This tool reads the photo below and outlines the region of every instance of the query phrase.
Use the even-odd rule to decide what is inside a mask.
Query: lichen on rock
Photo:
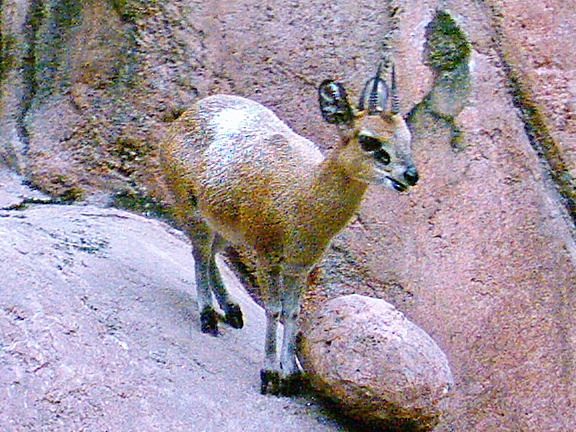
[[[433,70],[434,76],[433,86],[421,102],[415,106],[408,116],[408,121],[412,128],[423,127],[421,117],[425,114],[431,115],[435,120],[445,124],[451,131],[451,146],[456,149],[461,146],[461,132],[454,122],[455,117],[465,108],[470,92],[470,73],[468,64],[470,53],[470,45],[465,34],[447,11],[439,10],[426,28],[426,40],[424,48],[424,63]]]

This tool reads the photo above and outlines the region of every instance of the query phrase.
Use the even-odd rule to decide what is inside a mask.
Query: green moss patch
[[[465,35],[448,12],[439,10],[426,29],[426,44],[425,46],[426,64],[437,72],[455,69],[463,63],[467,63],[470,53],[470,46]]]

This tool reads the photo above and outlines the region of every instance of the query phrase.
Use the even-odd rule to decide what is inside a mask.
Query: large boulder
[[[351,416],[382,427],[408,427],[412,430],[430,430],[438,423],[453,380],[446,356],[427,333],[411,322],[393,306],[382,300],[359,295],[348,295],[327,301],[317,312],[303,333],[301,351],[303,365],[309,375],[313,386],[335,401]]]

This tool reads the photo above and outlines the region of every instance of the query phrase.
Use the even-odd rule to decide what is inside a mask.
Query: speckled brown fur
[[[174,215],[190,236],[194,248],[199,306],[203,313],[202,331],[217,335],[218,329],[212,311],[212,291],[226,315],[226,321],[236,327],[242,327],[242,316],[239,308],[228,296],[214,264],[214,256],[226,242],[240,244],[253,250],[258,261],[259,284],[265,289],[267,318],[266,353],[262,377],[279,376],[279,380],[262,380],[262,393],[282,393],[299,373],[295,358],[296,317],[299,311],[299,298],[307,272],[320,258],[330,241],[348,222],[358,208],[369,183],[385,184],[402,191],[418,180],[410,154],[410,134],[401,116],[384,110],[374,115],[354,111],[348,101],[343,88],[329,82],[323,87],[330,116],[332,96],[339,103],[338,126],[342,138],[330,154],[324,157],[312,142],[294,133],[269,110],[258,103],[240,97],[217,95],[200,100],[175,122],[170,136],[163,145],[162,161],[163,171],[172,193]],[[276,329],[281,315],[284,323],[284,341],[278,358],[276,346]],[[377,150],[368,150],[360,142],[367,137],[375,140]],[[387,156],[378,160],[376,151]]]

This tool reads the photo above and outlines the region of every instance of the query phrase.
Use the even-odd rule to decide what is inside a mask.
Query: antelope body
[[[228,243],[241,244],[251,249],[257,258],[259,284],[264,289],[267,324],[265,340],[265,356],[261,377],[262,393],[291,393],[298,382],[299,372],[295,357],[295,343],[300,296],[308,272],[319,259],[332,238],[346,225],[358,208],[369,183],[385,184],[401,191],[416,183],[418,176],[410,155],[410,134],[392,94],[392,109],[387,111],[388,87],[378,72],[366,85],[357,111],[350,105],[343,87],[333,81],[324,81],[319,88],[319,101],[323,118],[338,127],[340,139],[332,152],[325,157],[312,142],[296,134],[268,109],[258,103],[241,97],[218,95],[202,99],[176,121],[169,139],[164,143],[162,157],[164,175],[174,198],[174,215],[186,230],[193,245],[202,332],[218,335],[218,316],[213,308],[212,293],[225,313],[224,321],[237,329],[243,326],[241,309],[228,295],[215,263],[215,254]],[[276,333],[280,317],[284,323],[283,343],[278,357],[276,345]],[[393,73],[392,90],[396,89]]]

